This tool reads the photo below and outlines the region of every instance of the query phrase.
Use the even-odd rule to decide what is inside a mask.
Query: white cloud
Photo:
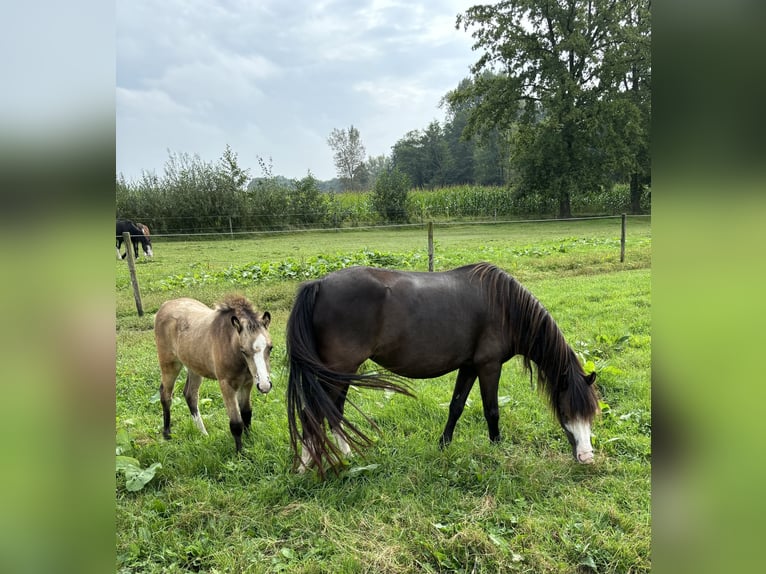
[[[389,154],[392,145],[412,129],[422,129],[444,113],[437,107],[441,97],[465,78],[476,55],[470,51],[471,36],[454,28],[455,15],[474,3],[465,1],[333,0],[249,1],[175,0],[160,3],[143,0],[122,0],[117,3],[117,169],[129,178],[139,176],[142,169],[161,172],[168,150],[197,154],[208,162],[218,159],[228,143],[238,154],[242,166],[259,175],[256,156],[273,157],[274,173],[301,178],[309,170],[322,180],[334,177],[335,171],[326,138],[332,129],[355,125],[360,129],[362,140],[370,155]]]

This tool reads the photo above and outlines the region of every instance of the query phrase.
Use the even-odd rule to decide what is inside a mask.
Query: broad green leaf
[[[162,467],[161,463],[155,463],[146,469],[142,469],[139,467],[129,466],[125,468],[126,482],[126,488],[128,491],[135,492],[140,490],[154,477],[157,470]]]

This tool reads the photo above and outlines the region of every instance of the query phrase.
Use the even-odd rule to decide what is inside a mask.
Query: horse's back
[[[178,338],[182,332],[188,331],[208,318],[214,311],[202,302],[191,298],[177,298],[163,303],[159,308],[154,319],[155,336],[159,344],[161,340],[169,340]]]
[[[198,374],[208,378],[216,378],[213,356],[214,352],[213,347],[216,340],[212,332],[211,327],[216,312],[203,303],[192,298],[180,298],[167,301],[161,305],[155,316],[154,325],[155,339],[160,363],[179,361]]]
[[[349,268],[328,275],[321,281],[314,314],[314,326],[324,360],[359,362],[360,358],[370,358],[399,374],[412,377],[433,376],[447,372],[472,359],[475,346],[488,315],[486,302],[481,292],[471,283],[467,271],[433,273],[400,271],[372,268]]]

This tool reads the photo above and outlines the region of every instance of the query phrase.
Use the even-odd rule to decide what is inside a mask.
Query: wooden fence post
[[[620,262],[624,262],[625,254],[626,230],[626,214],[623,213],[621,217],[621,241]]]
[[[129,232],[123,232],[123,238],[126,249],[127,256],[126,258],[130,274],[137,310],[139,317],[143,316],[144,312],[143,310],[139,287],[136,274],[133,247]]]
[[[428,225],[428,271],[433,273],[434,261],[433,233],[433,222],[429,222]]]

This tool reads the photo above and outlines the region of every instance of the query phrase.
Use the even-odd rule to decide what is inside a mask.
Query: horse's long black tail
[[[401,379],[390,373],[342,373],[327,368],[322,362],[318,354],[313,322],[314,307],[321,284],[320,280],[301,285],[287,324],[286,337],[286,347],[289,364],[289,375],[287,387],[287,407],[291,447],[294,455],[294,466],[300,464],[299,446],[303,442],[319,472],[323,477],[325,460],[334,471],[341,459],[340,450],[328,434],[325,421],[357,451],[371,442],[370,438],[343,415],[337,405],[337,398],[351,385],[389,390],[409,395],[413,395],[403,384]],[[374,422],[364,415],[374,428]]]

